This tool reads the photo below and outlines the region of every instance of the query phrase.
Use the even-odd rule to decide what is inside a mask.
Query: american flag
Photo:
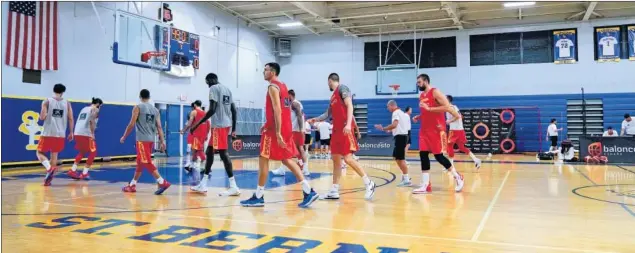
[[[58,2],[13,1],[9,3],[9,13],[6,40],[5,64],[23,69],[40,70],[58,70],[58,26],[59,22],[58,13]]]

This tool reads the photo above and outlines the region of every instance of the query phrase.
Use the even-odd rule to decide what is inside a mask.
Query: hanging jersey
[[[449,124],[450,128],[450,130],[464,130],[462,119],[463,118],[459,118],[459,119]],[[461,116],[460,112],[457,106],[456,105],[452,105],[452,106],[459,116]],[[446,112],[446,118],[450,121],[453,117],[450,113]]]
[[[271,85],[278,89],[280,97],[281,117],[281,134],[284,136],[292,136],[291,110],[291,100],[289,99],[287,85],[279,81],[272,81],[270,85]],[[266,100],[266,106],[265,111],[266,115],[266,119],[264,127],[270,131],[274,131],[276,129],[272,102],[269,94],[267,91]]]
[[[77,117],[74,132],[75,135],[93,137],[92,132],[90,128],[90,122],[94,119],[96,125],[96,121],[97,115],[95,112],[96,108],[94,108],[91,106],[87,106],[82,109]]]
[[[605,37],[600,40],[599,43],[602,47],[602,55],[605,56],[614,56],[615,54],[615,52],[614,45],[618,44],[617,39],[611,36],[607,36],[609,37]]]
[[[560,48],[559,49],[559,57],[563,58],[567,58],[571,57],[571,52],[570,47],[571,49],[574,45],[573,42],[569,39],[561,39],[556,42],[556,47]]]
[[[47,98],[48,104],[47,110],[48,114],[45,120],[44,119],[43,130],[41,136],[52,137],[59,137],[64,138],[66,135],[66,130],[68,122],[68,111],[69,103],[64,99],[58,100],[54,98]]]
[[[421,93],[419,98],[420,112],[420,131],[443,131],[445,128],[444,112],[435,112],[425,111],[422,106],[424,104],[428,105],[428,107],[435,107],[440,106],[436,100],[433,95],[435,88],[431,88],[428,92]]]
[[[154,142],[157,132],[156,120],[157,120],[159,112],[152,104],[146,102],[136,105],[139,109],[139,114],[135,125],[136,135],[136,140],[143,142]]]
[[[295,112],[295,111],[292,110],[291,115],[292,124],[292,128],[293,132],[301,132],[300,125],[299,127],[297,116]],[[303,111],[303,106],[300,101],[296,100],[295,100],[291,103],[297,103],[300,108],[301,111]],[[301,120],[304,121],[304,118]]]

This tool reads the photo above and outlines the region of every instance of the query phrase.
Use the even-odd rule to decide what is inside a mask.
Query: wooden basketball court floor
[[[479,172],[474,171],[472,163],[457,161],[456,166],[465,174],[466,186],[462,193],[453,193],[453,180],[433,161],[432,171],[433,195],[411,195],[412,188],[397,188],[401,174],[390,159],[362,158],[361,163],[378,186],[374,199],[370,202],[363,200],[364,189],[360,178],[349,168],[341,183],[341,199],[337,201],[319,200],[309,210],[296,207],[301,199],[301,189],[290,172],[284,177],[269,177],[264,208],[244,208],[238,202],[251,196],[256,185],[257,159],[234,159],[237,182],[242,191],[241,197],[217,197],[228,184],[220,159],[216,158],[210,192],[206,195],[189,193],[188,178],[178,166],[180,159],[158,159],[160,171],[174,185],[161,196],[152,195],[155,187],[149,174],[144,174],[136,194],[123,194],[121,189],[132,176],[134,165],[105,163],[91,173],[93,181],[74,181],[63,175],[57,176],[50,187],[42,187],[43,173],[41,168],[2,172],[2,250],[8,252],[175,252],[181,250],[191,252],[416,252],[635,252],[635,167],[608,165],[597,166],[539,163],[533,157],[497,155],[485,162]],[[328,190],[331,180],[331,169],[329,160],[310,160],[312,185],[322,194]],[[420,181],[420,167],[415,157],[411,157],[410,173],[415,183]]]

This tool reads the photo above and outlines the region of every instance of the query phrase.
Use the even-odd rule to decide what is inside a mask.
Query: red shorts
[[[61,152],[64,148],[65,144],[65,138],[63,137],[55,137],[41,136],[38,145],[37,149],[38,151],[43,153],[48,152],[57,153]]]
[[[194,136],[191,145],[191,149],[194,150],[198,151],[199,150],[203,150],[204,148],[205,141],[205,137],[202,137]]]
[[[136,142],[137,160],[136,158],[137,163],[146,164],[152,163],[152,154],[154,143],[152,142],[144,142],[138,141]]]
[[[75,145],[75,149],[80,152],[96,152],[97,148],[96,147],[96,143],[92,137],[86,136],[75,135],[75,140],[76,144]]]
[[[193,142],[193,138],[194,138],[193,134],[188,134],[187,137],[187,144],[192,144]]]
[[[331,136],[330,142],[331,152],[333,154],[346,156],[346,155],[354,153],[359,150],[358,142],[355,137],[352,133],[348,134],[344,134],[343,132],[334,132]]]
[[[427,130],[419,132],[419,151],[425,151],[430,152],[433,154],[442,154],[445,149],[446,140],[445,131],[435,130]]]
[[[464,130],[450,130],[448,138],[448,143],[458,143],[463,144],[467,143],[466,134]]]
[[[213,148],[213,150],[227,150],[228,148],[228,137],[230,129],[230,127],[226,127],[224,128],[212,128],[211,131],[211,139],[208,145],[209,146]]]
[[[298,145],[304,145],[305,139],[305,134],[302,132],[293,132],[293,139],[295,144]]]
[[[280,161],[290,159],[297,155],[297,149],[293,140],[292,134],[288,134],[287,136],[283,136],[283,140],[286,144],[284,148],[280,147],[277,140],[277,137],[274,130],[270,130],[264,129],[261,136],[260,149],[260,156],[267,158],[271,160],[275,160]]]

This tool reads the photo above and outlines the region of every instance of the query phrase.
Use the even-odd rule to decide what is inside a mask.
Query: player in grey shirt
[[[95,132],[99,110],[104,102],[99,98],[92,98],[91,105],[84,107],[80,112],[77,119],[74,134],[76,143],[75,147],[78,152],[71,169],[67,173],[68,176],[76,180],[89,180],[88,172],[93,163],[94,159],[97,154],[97,146],[95,140]],[[83,159],[84,153],[88,153],[88,157],[83,171],[80,175],[77,171],[77,168],[82,159]]]
[[[136,192],[136,184],[142,173],[143,167],[147,168],[157,180],[158,188],[155,192],[156,196],[162,194],[171,184],[160,175],[156,167],[152,162],[151,155],[155,138],[158,132],[160,143],[160,151],[164,151],[166,147],[163,131],[161,127],[159,111],[155,108],[153,104],[149,103],[150,97],[150,92],[146,89],[140,90],[140,103],[134,106],[131,119],[120,141],[123,144],[128,136],[132,131],[132,128],[135,127],[136,139],[137,163],[134,176],[130,183],[122,189],[125,192]]]
[[[231,91],[225,86],[219,83],[217,74],[209,73],[206,77],[206,83],[210,89],[209,96],[209,100],[210,104],[209,109],[203,118],[192,127],[191,132],[192,132],[211,117],[211,126],[212,136],[206,154],[207,158],[203,177],[199,184],[191,188],[195,192],[207,192],[207,183],[210,177],[211,169],[214,159],[214,154],[218,153],[222,161],[230,183],[229,189],[219,194],[222,196],[237,196],[241,194],[234,178],[232,164],[227,150],[228,146],[228,130],[231,125],[231,136],[235,138],[237,115]]]
[[[71,105],[67,100],[62,97],[67,88],[61,84],[55,84],[53,89],[54,93],[54,97],[45,99],[42,104],[39,119],[44,121],[43,128],[38,145],[36,154],[39,160],[46,169],[47,173],[44,182],[44,186],[49,186],[57,169],[57,161],[58,153],[64,149],[67,125],[70,130],[68,137],[69,142],[73,140],[73,116]],[[45,154],[46,152],[50,152],[51,160],[49,161]]]

